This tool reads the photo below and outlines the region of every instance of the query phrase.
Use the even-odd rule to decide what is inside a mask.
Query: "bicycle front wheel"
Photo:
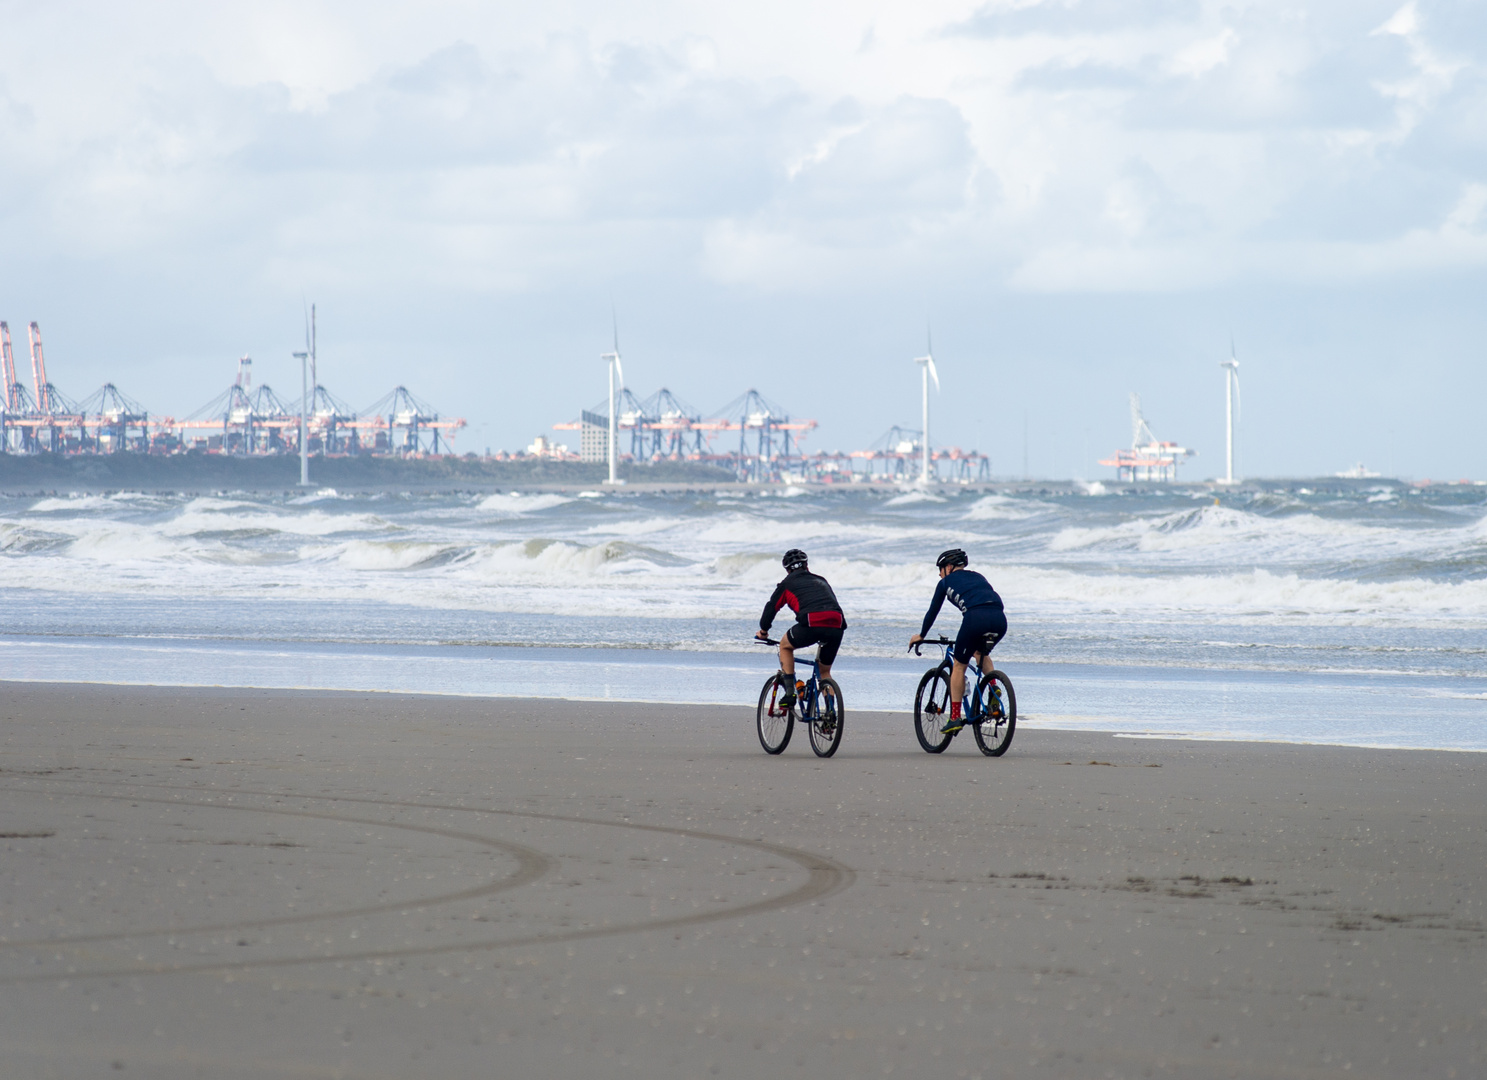
[[[777,674],[767,680],[762,689],[756,715],[756,724],[759,740],[764,750],[771,755],[777,755],[785,750],[793,733],[794,719],[794,708],[781,706],[777,701],[786,691],[786,684]]]
[[[828,678],[821,681],[816,714],[808,723],[811,746],[818,757],[830,758],[839,746],[842,738],[845,714],[843,700],[840,689],[833,679]]]
[[[918,740],[925,751],[932,754],[941,753],[949,744],[954,735],[941,734],[940,729],[945,723],[949,713],[950,693],[949,673],[943,668],[935,668],[925,673],[919,685],[915,700],[914,713],[915,730]]]
[[[1015,693],[1010,680],[1004,672],[994,670],[980,680],[978,692],[982,707],[980,722],[972,725],[977,745],[986,756],[1001,757],[1007,750],[1012,740],[1016,722],[1016,702]],[[994,688],[1000,690],[1000,695],[993,693]]]

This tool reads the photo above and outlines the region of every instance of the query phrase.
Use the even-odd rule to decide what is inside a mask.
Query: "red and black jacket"
[[[777,586],[764,608],[760,622],[761,630],[768,632],[777,613],[786,606],[796,613],[797,623],[814,628],[846,628],[842,610],[831,587],[825,578],[803,569],[788,574]]]

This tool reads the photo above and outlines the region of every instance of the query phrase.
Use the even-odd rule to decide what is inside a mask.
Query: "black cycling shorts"
[[[969,608],[963,615],[961,625],[956,638],[953,655],[958,663],[968,663],[974,654],[981,652],[989,652],[1006,634],[1008,625],[1004,610],[999,607],[986,606]]]
[[[787,636],[793,648],[799,649],[819,644],[820,648],[816,659],[819,664],[829,666],[834,662],[842,641],[844,629],[832,627],[811,627],[797,622],[788,629]]]

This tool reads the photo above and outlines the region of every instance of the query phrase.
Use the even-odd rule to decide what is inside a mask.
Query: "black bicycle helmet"
[[[941,553],[936,560],[936,568],[953,567],[963,567],[968,565],[968,557],[963,549],[956,548],[947,550]]]
[[[782,560],[782,564],[786,571],[792,573],[807,566],[808,560],[805,552],[797,548],[792,548],[785,553]]]

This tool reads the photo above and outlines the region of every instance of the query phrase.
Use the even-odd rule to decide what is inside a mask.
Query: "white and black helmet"
[[[785,553],[782,559],[782,565],[787,572],[792,573],[807,566],[808,562],[807,555],[802,549],[792,548]]]

